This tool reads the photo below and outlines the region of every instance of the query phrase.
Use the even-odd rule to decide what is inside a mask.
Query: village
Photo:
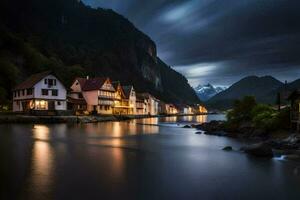
[[[90,115],[117,116],[147,116],[170,115],[183,115],[206,114],[207,110],[204,106],[199,104],[195,105],[184,105],[180,104],[176,105],[168,102],[163,102],[148,92],[140,93],[136,92],[134,86],[130,85],[122,85],[121,82],[112,80],[107,77],[79,77],[75,79],[70,87],[64,86],[54,73],[50,71],[45,71],[31,76],[26,80],[15,87],[13,91],[13,104],[12,108],[14,113],[24,114],[32,116],[62,116],[67,115],[86,116]]]

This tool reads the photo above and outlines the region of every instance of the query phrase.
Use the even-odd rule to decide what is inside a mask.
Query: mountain
[[[225,90],[227,88],[225,87],[218,86],[216,87],[210,84],[203,85],[199,84],[198,86],[193,89],[195,90],[197,95],[202,101],[206,101],[208,100],[217,94]]]
[[[227,109],[231,107],[236,99],[240,99],[248,95],[255,96],[258,102],[263,103],[272,104],[276,104],[276,98],[278,90],[284,86],[285,84],[276,79],[271,76],[258,77],[256,76],[250,76],[245,78],[244,78],[237,82],[227,89],[211,98],[207,103],[208,107],[218,109]]]
[[[185,77],[175,71],[161,60],[157,56],[156,44],[147,36],[134,27],[134,25],[125,18],[111,10],[98,8],[94,9],[85,5],[80,0],[0,0],[0,95],[9,100],[12,88],[31,74],[45,70],[53,70],[68,86],[76,76],[107,76],[114,80],[119,80],[125,84],[133,84],[137,91],[149,92],[166,102],[181,103],[198,103],[199,99]]]

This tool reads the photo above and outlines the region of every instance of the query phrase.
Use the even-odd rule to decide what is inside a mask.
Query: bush
[[[290,112],[288,108],[284,109],[279,112],[270,106],[263,104],[257,104],[254,97],[248,96],[241,100],[237,100],[234,105],[233,109],[227,113],[227,118],[228,120],[225,126],[229,129],[234,129],[238,128],[241,123],[246,122],[251,122],[255,128],[264,129],[262,130],[270,131],[278,129],[289,129],[290,125]]]

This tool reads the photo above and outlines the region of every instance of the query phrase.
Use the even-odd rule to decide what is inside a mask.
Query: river
[[[143,119],[120,122],[110,122],[90,124],[53,124],[49,125],[35,124],[20,124],[0,125],[0,199],[121,199],[184,199],[244,199],[300,199],[300,163],[275,159],[260,159],[248,156],[238,151],[227,152],[222,150],[223,146],[231,145],[235,149],[239,149],[244,143],[233,139],[222,137],[195,134],[196,130],[182,128],[184,124],[198,123],[223,118],[223,116],[215,115],[207,116],[174,117]]]

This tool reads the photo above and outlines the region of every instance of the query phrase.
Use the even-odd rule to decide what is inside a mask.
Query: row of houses
[[[50,71],[48,71],[33,75],[15,88],[13,92],[13,112],[38,113],[43,113],[48,114],[49,112],[56,113],[60,111],[72,111],[77,114],[92,114],[115,115],[147,115],[170,114],[176,114],[180,113],[184,114],[205,113],[208,111],[202,106],[198,105],[193,107],[185,105],[176,105],[162,102],[149,93],[137,93],[132,85],[123,85],[118,81],[113,81],[108,78],[99,77],[93,78],[76,78],[68,90],[57,77]]]

